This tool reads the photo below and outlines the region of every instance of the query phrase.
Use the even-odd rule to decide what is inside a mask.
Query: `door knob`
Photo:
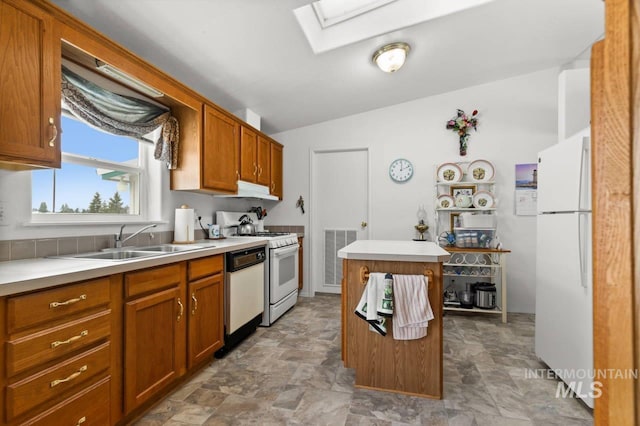
[[[368,227],[367,226],[367,222],[366,221],[362,221],[361,223],[361,227],[364,228]]]

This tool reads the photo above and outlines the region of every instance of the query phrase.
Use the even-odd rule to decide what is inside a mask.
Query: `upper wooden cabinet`
[[[228,115],[223,113],[212,107],[205,105],[204,112],[204,133],[202,166],[203,170],[202,175],[203,188],[207,190],[236,193],[239,173],[238,166],[238,160],[240,141],[240,125],[235,119]]]
[[[60,104],[61,46],[54,19],[42,10],[27,2],[16,0],[0,0],[0,130],[0,163],[16,163],[29,167],[60,167]]]
[[[283,197],[283,145],[273,141],[270,144],[270,153],[271,177],[270,190],[271,194],[277,196],[281,200]]]
[[[257,160],[258,170],[257,183],[263,185],[269,185],[271,180],[271,166],[270,162],[271,154],[270,148],[271,142],[267,139],[260,135],[258,135],[257,142]]]
[[[268,186],[270,182],[270,141],[261,135],[242,125],[241,132],[240,159],[240,178],[241,180]]]

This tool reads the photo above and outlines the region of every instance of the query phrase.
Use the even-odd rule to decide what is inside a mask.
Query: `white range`
[[[264,273],[264,309],[261,326],[269,326],[296,304],[298,295],[298,254],[299,248],[297,234],[282,232],[257,232],[251,235],[236,236],[237,225],[239,225],[241,216],[248,215],[255,224],[258,220],[257,214],[249,212],[239,212],[217,211],[216,216],[216,222],[220,227],[223,236],[235,238],[254,237],[261,237],[268,240]]]

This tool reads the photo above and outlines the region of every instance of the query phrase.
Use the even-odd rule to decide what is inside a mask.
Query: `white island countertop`
[[[354,260],[375,260],[388,261],[411,262],[444,262],[450,258],[450,254],[445,250],[433,242],[382,240],[358,240],[346,246],[338,251],[338,258]]]

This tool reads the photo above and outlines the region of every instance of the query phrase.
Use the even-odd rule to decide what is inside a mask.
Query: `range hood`
[[[270,194],[269,188],[267,186],[259,185],[244,181],[237,181],[238,188],[237,194],[223,195],[215,195],[215,197],[222,198],[247,198],[267,200],[278,200],[278,197]]]

